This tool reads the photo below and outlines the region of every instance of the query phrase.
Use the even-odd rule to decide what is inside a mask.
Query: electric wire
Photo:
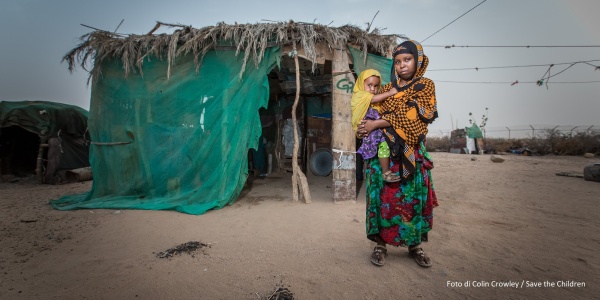
[[[454,81],[438,80],[434,80],[434,82],[439,83],[437,82],[446,83],[453,83],[472,84],[512,84],[516,82],[491,81]],[[571,81],[569,82],[551,82],[554,84],[581,84],[596,83],[600,83],[600,81]],[[537,84],[539,82],[535,81],[531,81],[523,82],[519,81],[518,83],[520,84],[527,83],[533,83]]]
[[[478,4],[474,7],[469,10],[443,27],[429,36],[420,42],[422,43],[445,28],[453,23],[465,15],[476,8],[488,0],[484,0]]]
[[[532,45],[475,45],[423,45],[423,47],[432,48],[444,48],[448,49],[453,48],[596,48],[600,47],[600,45]]]
[[[600,58],[595,60],[591,60],[571,62],[560,63],[548,64],[540,64],[522,65],[504,66],[482,67],[459,68],[437,69],[427,70],[427,72],[438,71],[454,71],[473,70],[494,69],[518,68],[535,67],[546,67],[554,65],[554,66],[561,65],[571,65],[579,63],[587,64],[594,67],[598,68],[599,67],[589,63],[594,62],[600,61]]]

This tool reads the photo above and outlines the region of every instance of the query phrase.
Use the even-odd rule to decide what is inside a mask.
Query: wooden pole
[[[294,103],[292,107],[292,118],[294,138],[293,157],[292,165],[293,164],[292,186],[293,192],[293,200],[298,201],[298,189],[300,186],[305,203],[310,203],[312,202],[309,188],[305,174],[302,171],[298,164],[299,141],[298,134],[296,112],[298,105],[300,93],[300,80],[299,63],[296,48],[296,43],[294,40],[293,46],[294,52],[294,56],[296,80],[296,91]]]
[[[276,128],[277,136],[275,145],[274,156],[275,161],[274,165],[278,166],[275,168],[276,172],[277,173],[281,172],[284,170],[283,159],[281,159],[282,145],[281,147],[282,139],[282,121],[280,120],[276,120],[275,125],[276,123]]]
[[[356,200],[356,167],[355,136],[351,123],[351,105],[352,89],[355,80],[349,69],[347,49],[335,49],[332,62],[333,76],[332,82],[333,86],[332,109],[332,143],[333,165],[332,175],[333,177],[333,187],[332,189],[334,202],[350,200]]]
[[[40,142],[36,163],[36,176],[40,184],[44,183],[43,172],[43,159],[45,150],[48,146],[45,139],[40,138]]]

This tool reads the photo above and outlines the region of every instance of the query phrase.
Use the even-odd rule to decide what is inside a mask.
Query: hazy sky
[[[434,71],[442,69],[475,68],[555,64],[550,73],[555,74],[569,66],[557,64],[594,60],[589,63],[600,67],[600,48],[445,48],[434,45],[505,46],[518,45],[547,46],[600,45],[600,0],[488,0],[423,43],[430,62],[426,76],[435,81],[440,117],[431,127],[431,132],[449,131],[453,125],[468,126],[469,112],[479,121],[485,109],[489,108],[488,130],[510,128],[526,125],[597,125],[594,129],[600,128],[600,71],[589,65],[577,64],[551,79],[548,88],[533,83],[542,78],[549,67],[510,68],[457,71]],[[352,24],[364,28],[379,10],[373,26],[386,29],[382,33],[397,33],[421,41],[475,6],[483,0],[363,1],[354,0],[284,1],[227,1],[173,1],[0,0],[0,100],[44,100],[75,104],[88,110],[91,87],[86,86],[87,74],[83,69],[70,74],[65,63],[61,63],[62,56],[79,43],[78,37],[92,30],[80,24],[113,31],[124,18],[118,32],[139,34],[149,32],[157,21],[190,25],[197,28],[214,25],[219,22],[258,23],[262,20],[315,22],[333,26]],[[558,83],[599,81],[594,83]]]

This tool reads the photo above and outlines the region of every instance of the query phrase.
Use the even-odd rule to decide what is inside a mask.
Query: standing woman
[[[423,77],[429,61],[423,52],[422,46],[416,41],[406,41],[394,48],[391,75],[391,82],[383,87],[380,93],[384,93],[395,87],[399,92],[382,102],[382,118],[378,120],[364,120],[358,128],[358,134],[364,136],[378,128],[384,129],[386,139],[390,142],[392,159],[391,170],[401,176],[401,182],[387,183],[382,181],[381,166],[377,158],[369,159],[366,168],[367,202],[366,219],[367,238],[377,243],[371,257],[371,263],[383,267],[387,253],[386,245],[407,246],[410,254],[421,267],[431,267],[431,261],[422,248],[420,243],[428,241],[428,234],[433,224],[433,208],[438,205],[430,171],[434,166],[425,146],[425,138],[428,131],[428,124],[438,117],[434,82]]]

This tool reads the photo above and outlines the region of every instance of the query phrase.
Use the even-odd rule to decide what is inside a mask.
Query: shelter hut
[[[391,66],[390,51],[402,36],[380,34],[377,29],[366,30],[350,25],[335,27],[291,21],[253,24],[219,24],[198,29],[191,27],[158,22],[148,34],[125,35],[99,30],[83,35],[82,43],[64,56],[70,69],[91,64],[90,79],[92,90],[90,109],[91,160],[94,177],[93,189],[85,195],[63,197],[52,203],[57,209],[98,208],[173,209],[195,215],[233,202],[238,196],[248,176],[248,149],[259,149],[259,140],[272,162],[267,168],[275,172],[291,171],[294,200],[302,196],[306,202],[311,202],[305,174],[310,156],[325,147],[331,154],[333,201],[355,200],[355,135],[350,125],[351,115],[350,102],[355,75],[369,66],[387,75]],[[153,34],[161,26],[175,28],[172,34]]]
[[[470,154],[484,154],[483,139],[483,134],[481,128],[477,124],[473,123],[470,127],[465,127],[466,135],[466,140],[468,152]]]
[[[76,106],[46,101],[0,101],[0,175],[1,181],[12,180],[16,177],[24,177],[35,174],[40,183],[56,184],[68,179],[68,171],[89,167],[88,151],[89,147],[84,137],[87,129],[87,111]]]
[[[450,139],[451,143],[450,153],[465,154],[466,154],[470,153],[468,148],[467,147],[467,134],[465,129],[459,128],[459,129],[452,130]]]

